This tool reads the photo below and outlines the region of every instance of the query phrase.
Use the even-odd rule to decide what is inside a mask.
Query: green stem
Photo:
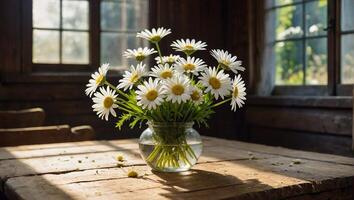
[[[119,93],[120,94],[129,99],[129,96],[120,90],[115,87],[115,86],[111,84],[107,81],[106,80],[104,84],[108,86]]]
[[[217,69],[217,73],[219,71],[221,67],[220,63],[218,63]]]
[[[224,100],[215,104],[211,106],[212,108],[217,107],[231,100],[233,98],[229,98],[229,99]]]
[[[155,45],[158,51],[158,52],[160,59],[161,64],[163,64],[162,54],[159,46],[158,42],[156,42]]]

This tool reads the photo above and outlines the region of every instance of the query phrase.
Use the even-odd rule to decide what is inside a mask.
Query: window
[[[89,9],[88,1],[51,0],[33,0],[33,53],[32,57],[33,63],[54,63],[77,64],[89,64],[89,19],[88,15]]]
[[[311,1],[303,1],[299,0],[295,1],[277,0],[272,2],[267,13],[274,24],[272,28],[274,32],[268,42],[273,43],[275,55],[275,85],[323,85],[327,84],[327,33],[324,29],[327,25],[327,0]]]
[[[354,0],[343,0],[339,1],[325,0],[267,0],[265,6],[265,40],[266,44],[264,53],[268,57],[264,57],[263,66],[274,73],[272,79],[275,86],[276,93],[281,93],[282,89],[286,89],[286,94],[290,94],[289,89],[296,93],[311,88],[310,92],[304,92],[301,94],[341,94],[345,85],[354,83]]]
[[[100,46],[101,52],[100,56],[101,64],[107,62],[114,66],[126,66],[130,64],[127,59],[123,59],[121,55],[128,48],[134,48],[148,45],[147,41],[141,39],[136,37],[136,33],[142,29],[147,27],[147,5],[147,1],[138,0],[134,1],[121,1],[103,0],[101,3],[100,14],[101,12],[100,23],[101,34],[100,37],[101,44]]]
[[[354,0],[341,0],[341,5],[342,9],[341,16],[341,33],[340,31],[341,39],[341,83],[346,84],[353,84],[354,82]]]
[[[102,0],[98,1],[80,0],[32,0],[31,33],[31,37],[32,48],[30,63],[33,67],[37,67],[49,69],[52,66],[59,66],[59,70],[67,68],[74,68],[78,66],[89,68],[88,66],[95,67],[101,63],[109,62],[114,67],[125,67],[129,64],[127,60],[122,58],[123,51],[128,48],[136,48],[143,45],[147,45],[147,43],[135,37],[136,32],[147,27],[148,23],[148,0]]]

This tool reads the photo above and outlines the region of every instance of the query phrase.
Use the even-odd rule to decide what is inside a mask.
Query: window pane
[[[88,64],[89,62],[88,55],[89,57],[89,51],[88,53],[89,48],[88,43],[89,38],[87,32],[79,32],[63,31],[62,36],[63,37],[62,42],[62,63],[81,64]]]
[[[303,0],[266,0],[266,8],[268,8],[276,6],[280,6],[289,4],[301,2]]]
[[[281,40],[289,38],[295,38],[300,37],[304,34],[302,29],[303,25],[302,14],[303,14],[302,5],[299,5],[295,6],[290,6],[282,7],[278,9],[276,9],[276,39]]]
[[[341,48],[341,79],[343,84],[353,84],[354,82],[354,34],[350,34],[346,35],[342,35]]]
[[[127,11],[126,23],[126,29],[129,30],[140,30],[143,25],[144,27],[147,23],[148,9],[147,1],[137,0],[133,1],[127,1],[126,7]]]
[[[327,25],[327,0],[322,0],[318,1],[315,1],[309,2],[305,4],[306,16],[306,35],[312,36],[317,35],[325,35],[328,33],[323,29],[328,26]]]
[[[60,10],[60,0],[33,0],[33,27],[40,28],[59,28]]]
[[[304,73],[303,72],[302,56],[303,46],[301,41],[297,42],[291,41],[281,42],[276,43],[275,48],[276,75],[276,85],[299,85],[303,84]]]
[[[63,1],[62,4],[63,8],[62,12],[63,16],[63,28],[74,29],[82,29],[87,30],[88,28],[88,6],[89,6],[87,1]]]
[[[122,54],[126,47],[126,38],[122,35],[115,33],[101,33],[101,62],[104,63],[110,63],[111,66],[123,66],[124,64],[122,58]]]
[[[350,30],[354,30],[354,0],[341,0],[342,4],[341,21],[341,26],[343,31]]]
[[[308,39],[306,43],[306,85],[323,85],[327,84],[327,38],[321,38],[319,39]]]
[[[123,11],[122,6],[122,2],[114,2],[104,1],[102,2],[101,3],[101,29],[104,30],[121,30],[122,28],[122,18],[123,14],[122,13]]]
[[[36,30],[35,30],[33,30],[33,58],[32,56],[33,63],[59,63],[59,31]]]

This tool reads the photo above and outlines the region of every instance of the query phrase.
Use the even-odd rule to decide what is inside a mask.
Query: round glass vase
[[[162,172],[176,172],[187,171],[194,165],[195,165],[202,152],[203,147],[201,138],[198,132],[194,129],[192,127],[194,123],[192,122],[148,122],[149,127],[141,134],[139,141],[139,147],[141,155],[148,165],[154,170]]]

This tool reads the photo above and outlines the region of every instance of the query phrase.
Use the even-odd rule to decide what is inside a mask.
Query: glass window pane
[[[296,3],[303,1],[301,0],[266,0],[265,2],[266,8],[270,8],[276,6],[280,6]]]
[[[59,31],[36,30],[35,30],[33,30],[33,55],[32,59],[33,63],[59,63]]]
[[[342,6],[341,19],[341,27],[343,31],[352,30],[354,30],[354,0],[343,0],[341,1]]]
[[[326,85],[327,83],[327,38],[321,38],[319,39],[308,39],[306,42],[306,85]]]
[[[88,64],[89,62],[89,47],[88,43],[89,41],[89,37],[87,32],[79,32],[63,31],[62,34],[62,63],[79,64]]]
[[[60,0],[33,0],[33,27],[40,28],[59,28],[60,10]]]
[[[306,16],[306,35],[310,36],[319,35],[325,35],[328,33],[323,29],[328,26],[327,25],[327,0],[322,0],[318,1],[315,1],[309,2],[305,4]]]
[[[290,6],[282,7],[278,9],[276,9],[276,39],[281,40],[289,38],[295,38],[300,37],[304,34],[302,29],[303,25],[303,15],[302,17],[303,11],[301,3],[300,5],[294,6]]]
[[[304,73],[303,70],[302,58],[303,46],[301,41],[293,42],[295,41],[288,41],[286,42],[280,42],[276,43],[275,47],[276,77],[276,85],[299,85],[303,84]]]
[[[104,1],[102,2],[101,3],[101,29],[104,30],[121,30],[122,28],[122,15],[123,17],[122,10],[123,12],[122,6],[122,2],[114,2]]]
[[[126,19],[125,25],[126,25],[125,29],[128,30],[139,30],[142,28],[140,27],[145,27],[147,23],[148,9],[148,2],[145,0],[135,0],[131,1],[127,1],[125,5],[126,9],[126,13],[127,15],[125,19]]]
[[[115,67],[124,65],[124,63],[122,59],[122,55],[123,51],[127,48],[126,43],[126,37],[120,34],[116,33],[101,33],[101,55],[100,57],[101,63],[110,63],[111,66]]]
[[[344,84],[354,84],[354,34],[349,34],[347,35],[342,35],[341,48],[341,82]]]
[[[87,30],[89,26],[88,25],[88,13],[89,5],[87,1],[63,1],[62,4],[62,12],[63,28],[72,29],[80,29]]]

